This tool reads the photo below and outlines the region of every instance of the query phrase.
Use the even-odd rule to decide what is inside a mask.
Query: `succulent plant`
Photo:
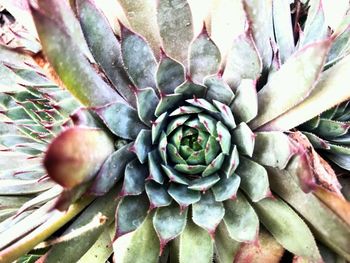
[[[350,132],[349,134],[350,124],[350,112],[349,101],[346,101],[314,118],[301,126],[301,128],[310,141],[313,145],[315,149],[318,149],[324,152],[325,156],[343,169],[350,170],[350,150],[349,146],[350,144],[349,140]]]
[[[0,49],[1,69],[5,90],[0,93],[1,117],[0,145],[8,168],[0,176],[1,180],[20,174],[20,178],[3,189],[3,204],[14,202],[9,212],[4,209],[0,230],[0,262],[10,262],[27,253],[24,258],[44,262],[88,262],[90,256],[95,256],[104,263],[114,250],[114,259],[123,262],[230,262],[240,262],[265,252],[270,253],[265,262],[278,262],[285,249],[296,256],[295,260],[322,262],[325,253],[334,253],[340,258],[350,260],[350,220],[347,212],[350,206],[340,192],[340,186],[333,171],[325,164],[315,162],[319,157],[290,130],[316,116],[338,117],[334,110],[326,110],[348,99],[350,95],[344,78],[349,79],[350,59],[348,47],[348,16],[337,30],[330,32],[325,21],[321,0],[302,5],[298,0],[292,12],[288,1],[255,1],[217,2],[217,6],[238,8],[237,14],[244,18],[242,34],[232,40],[226,37],[224,42],[216,43],[215,28],[220,20],[214,10],[196,36],[189,2],[182,0],[160,0],[156,5],[151,1],[118,1],[125,12],[114,28],[92,0],[61,1],[55,0],[39,1],[30,5],[44,54],[68,90],[62,90],[43,76],[43,72],[32,62],[28,64],[27,57],[5,48]],[[251,248],[260,241],[263,249],[259,253]],[[113,248],[100,249],[113,241]],[[326,246],[318,246],[313,235]],[[18,195],[33,194],[29,199]],[[272,249],[280,256],[273,257]],[[54,234],[60,227],[63,232]]]

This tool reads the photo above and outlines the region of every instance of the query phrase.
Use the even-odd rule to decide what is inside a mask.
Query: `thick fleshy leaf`
[[[182,94],[184,98],[188,98],[199,97],[199,98],[204,97],[205,94],[207,89],[205,86],[194,83],[192,80],[186,80],[186,81],[175,89],[175,93],[180,94]]]
[[[44,164],[51,178],[58,183],[67,188],[71,188],[92,179],[96,174],[104,161],[114,150],[113,143],[109,136],[104,131],[97,129],[80,128],[76,127],[67,130],[59,135],[51,144],[48,149],[45,157]],[[95,149],[92,152],[91,149]]]
[[[231,49],[228,55],[227,62],[223,76],[224,80],[229,84],[234,91],[239,85],[242,79],[248,79],[257,80],[260,76],[262,69],[262,64],[261,59],[257,50],[253,39],[248,30],[246,32],[235,39]]]
[[[147,197],[144,194],[139,196],[127,196],[121,199],[116,211],[116,238],[133,231],[138,228],[143,222],[147,215],[149,204]]]
[[[223,173],[227,178],[231,176],[239,165],[239,156],[236,145],[231,145],[231,150],[229,156],[225,160],[222,167],[222,171]]]
[[[54,0],[49,0],[47,1],[42,1],[38,2],[39,9],[49,17],[54,17],[57,22],[61,27],[74,41],[74,42],[79,48],[80,52],[82,52],[89,60],[93,60],[92,56],[86,43],[82,30],[76,17],[72,10],[67,2],[58,1]],[[39,31],[39,30],[36,24],[36,30]],[[40,32],[38,32],[39,36],[40,38]],[[30,7],[30,3],[28,1],[29,5]],[[34,17],[35,24],[36,22]],[[23,9],[23,2],[22,7]]]
[[[270,43],[270,39],[273,39],[272,13],[272,1],[248,0],[244,0],[243,3],[244,7],[252,32],[257,48],[261,56],[263,64],[264,69],[268,69],[270,67],[272,56],[272,51]]]
[[[344,135],[348,133],[350,129],[350,123],[345,123],[327,119],[322,118],[321,117],[317,127],[313,132],[317,134],[321,137],[325,137],[327,139],[332,139],[332,138]]]
[[[169,143],[167,146],[168,153],[171,160],[173,162],[176,164],[186,164],[186,160],[182,158],[178,151],[178,149],[173,144]]]
[[[132,91],[129,87],[131,82],[124,68],[121,53],[121,48],[119,42],[115,36],[113,31],[107,20],[92,0],[85,1],[79,0],[75,0],[77,14],[80,21],[85,38],[92,53],[97,62],[102,68],[111,82],[121,95],[129,102],[131,106],[136,107],[136,99]]]
[[[198,113],[198,118],[201,123],[202,123],[205,128],[211,135],[211,136],[216,137],[217,135],[216,129],[216,125],[217,121],[213,118],[208,115],[200,113],[199,115]]]
[[[233,200],[228,200],[224,202],[225,207],[225,211],[224,222],[227,229],[231,238],[239,242],[253,242],[257,237],[259,226],[259,220],[254,210],[246,199],[243,194],[238,192],[237,199]]]
[[[191,11],[188,3],[184,0],[160,0],[158,4],[158,8],[157,17],[159,28],[163,46],[166,52],[172,57],[185,64],[187,59],[188,49],[189,45],[192,40],[193,36],[192,19]]]
[[[202,112],[202,110],[196,107],[190,106],[180,106],[180,107],[172,112],[169,116],[174,116],[188,114],[193,114]]]
[[[214,194],[215,198],[216,201],[220,202],[224,201],[228,199],[234,199],[236,198],[236,194],[239,187],[240,186],[241,178],[235,174],[233,174],[229,177],[223,176],[221,177],[219,182],[214,185],[212,189]]]
[[[141,163],[145,163],[147,159],[148,154],[151,150],[152,148],[152,144],[151,131],[149,130],[141,130],[137,136],[137,137],[132,147],[136,155]]]
[[[95,179],[89,191],[96,195],[103,195],[109,191],[113,186],[124,174],[124,170],[128,162],[135,158],[135,154],[129,150],[130,144],[124,146],[109,156],[102,166]]]
[[[220,179],[220,178],[218,175],[214,174],[209,176],[199,178],[191,181],[188,188],[192,190],[202,191],[206,191],[207,190],[217,183]]]
[[[206,96],[206,100],[210,101],[215,100],[220,102],[226,105],[229,105],[232,101],[234,97],[235,96],[233,92],[226,82],[220,77],[216,75],[212,76],[210,76],[204,79],[204,85],[208,88]]]
[[[153,224],[159,238],[160,242],[160,246],[161,252],[169,241],[174,239],[183,232],[185,228],[187,219],[187,208],[185,211],[181,211],[177,205],[173,204],[171,206],[163,207],[157,209],[153,218]]]
[[[212,114],[218,113],[218,110],[210,103],[207,100],[199,98],[200,99],[196,98],[192,99],[185,100],[192,105],[205,110],[210,113],[214,113]]]
[[[254,204],[254,207],[258,214],[260,220],[268,230],[283,247],[296,255],[305,257],[316,262],[318,261],[322,261],[319,252],[312,234],[308,227],[303,221],[286,203],[279,199],[271,199],[267,198]]]
[[[139,120],[138,115],[136,110],[127,105],[123,103],[113,103],[115,104],[110,104],[104,107],[99,108],[95,109],[96,113],[98,114],[109,129],[115,134],[125,139],[136,139],[137,136],[142,129],[147,129],[147,127]]]
[[[220,151],[220,146],[216,140],[214,136],[209,136],[209,138],[206,145],[205,150],[205,160],[208,165],[214,160]]]
[[[132,28],[134,30],[146,38],[152,48],[154,53],[158,56],[161,39],[160,38],[156,15],[156,3],[152,0],[118,0],[118,3],[121,5],[126,17]],[[111,8],[111,5],[106,5],[103,1],[101,5],[105,5],[107,8]]]
[[[144,168],[144,166],[136,159],[134,159],[134,160],[128,163],[126,167],[124,175],[123,186],[120,195],[124,196],[133,195],[138,195],[142,193],[144,191],[145,187],[145,180],[148,174],[148,170]]]
[[[159,240],[153,226],[152,221],[153,213],[149,213],[143,222],[138,228],[132,236],[131,241],[126,250],[125,256],[123,259],[123,263],[142,263],[157,262],[159,258],[160,248],[159,244]],[[118,251],[115,252],[118,253]]]
[[[314,42],[326,39],[328,35],[328,26],[325,19],[325,16],[322,4],[322,1],[315,1],[315,3],[319,3],[317,10],[314,14],[310,14],[307,18],[308,22],[307,20],[305,23],[304,33],[303,36],[298,44],[299,48],[304,46],[310,43],[314,43]]]
[[[277,117],[304,100],[314,88],[319,75],[325,61],[325,58],[330,46],[331,42],[330,40],[323,41],[311,44],[300,50],[290,57],[282,67],[269,78],[268,82],[258,93],[258,117],[254,119],[250,125],[253,129],[257,128]],[[282,82],[285,88],[281,89],[281,84]]]
[[[223,221],[222,223],[220,223],[216,231],[215,236],[215,245],[214,243],[215,251],[215,258],[218,263],[230,263],[234,260],[235,256],[238,251],[240,247],[240,242],[238,242],[234,240],[230,237],[225,225]]]
[[[214,199],[214,195],[209,191],[202,195],[200,201],[192,205],[192,219],[194,223],[206,230],[207,230],[210,235],[213,236],[215,235],[215,231],[217,227],[223,218],[225,213],[225,210],[222,203],[218,202]]]
[[[121,26],[121,44],[122,56],[125,68],[132,80],[136,87],[142,89],[149,87],[156,88],[156,79],[155,81],[157,64],[155,58],[151,49],[146,41],[139,35],[131,31],[124,26]]]
[[[159,103],[157,106],[155,113],[156,116],[159,117],[163,114],[172,109],[183,99],[183,95],[181,94],[170,94],[166,95],[162,95]]]
[[[148,183],[147,181],[145,188],[146,188],[146,192],[148,196],[150,203],[150,209],[166,206],[170,205],[172,199],[167,192],[164,186],[156,183],[156,182],[149,181]]]
[[[155,89],[149,88],[143,88],[145,89],[140,89],[136,90],[137,104],[138,115],[141,121],[142,120],[147,126],[151,126],[151,122],[155,119],[155,110],[159,102],[159,99],[157,95],[154,90]]]
[[[169,57],[163,52],[158,66],[157,73],[156,78],[157,76],[157,87],[160,93],[163,94],[173,94],[175,90],[175,88],[185,81],[185,70],[182,64],[181,64],[175,60]]]
[[[231,140],[231,135],[230,133],[222,122],[218,121],[216,125],[216,130],[218,135],[217,139],[221,147],[222,151],[225,155],[228,155],[230,151],[231,145],[230,146]]]
[[[253,132],[251,130],[246,123],[242,122],[241,122],[232,133],[232,140],[233,142],[237,147],[240,154],[243,154],[251,157],[253,153],[255,141],[255,136]]]
[[[157,118],[152,124],[152,143],[155,143],[158,139],[161,133],[165,127],[166,119],[168,115],[165,111],[164,113]]]
[[[242,79],[241,82],[236,91],[236,96],[233,102],[230,107],[234,116],[239,122],[243,122],[248,123],[257,116],[258,110],[257,92],[255,87],[256,81],[249,79]]]
[[[203,79],[207,76],[217,73],[219,69],[221,58],[220,52],[218,48],[209,36],[205,26],[204,26],[201,33],[199,35],[191,44],[189,54],[189,68],[190,74],[193,80],[198,83],[203,83]]]
[[[32,12],[38,31],[43,49],[50,63],[58,74],[65,85],[72,93],[76,97],[86,106],[102,106],[117,101],[122,101],[122,98],[110,87],[106,84],[94,69],[88,60],[80,50],[73,40],[57,22],[39,10],[32,8]]]
[[[213,242],[210,236],[207,231],[199,227],[190,220],[188,220],[187,224],[183,232],[180,237],[179,262],[182,263],[195,262],[208,263],[212,262],[213,254]]]
[[[253,159],[259,163],[263,165],[269,166],[276,167],[280,169],[284,169],[287,165],[289,161],[296,152],[297,150],[290,140],[287,135],[286,135],[281,132],[256,132],[255,143],[253,155]]]
[[[148,179],[150,179],[155,181],[158,183],[162,184],[164,180],[164,177],[162,169],[160,167],[161,158],[159,155],[158,150],[154,150],[149,153],[148,154],[148,161],[149,175]]]
[[[158,147],[158,151],[161,158],[164,163],[167,164],[167,143],[168,145],[166,133],[163,130],[160,136]]]
[[[220,112],[220,118],[221,118],[223,123],[230,129],[232,130],[233,129],[236,127],[236,123],[231,110],[230,107],[218,101],[214,100],[213,99],[213,103]]]
[[[260,263],[268,262],[271,263],[276,263],[283,262],[282,256],[284,256],[285,249],[281,245],[263,228],[259,230],[259,236],[257,241],[253,243],[242,244],[237,253],[235,259],[235,263],[244,263],[251,260],[251,262]],[[294,262],[295,258],[294,258],[292,263],[298,263]]]
[[[104,230],[113,220],[115,210],[119,200],[116,200],[118,191],[115,188],[103,197],[97,199],[82,212],[66,230],[65,230],[60,238],[64,239],[65,236],[68,240],[54,245],[45,256],[45,262],[57,262],[62,261],[67,262],[71,261],[76,262],[84,255],[95,242]],[[74,233],[82,233],[74,236]],[[71,234],[72,238],[68,238]],[[83,231],[84,228],[88,230]],[[96,225],[92,227],[91,225]]]
[[[161,165],[165,174],[170,178],[168,179],[172,182],[175,182],[184,185],[188,185],[189,183],[189,182],[185,175],[181,174],[172,168],[165,165]],[[175,166],[174,168],[176,168]],[[180,168],[179,170],[181,170]]]
[[[350,81],[350,77],[347,73],[350,69],[350,55],[348,55],[331,68],[323,72],[320,79],[317,84],[315,89],[311,93],[305,100],[284,114],[262,127],[261,130],[288,130],[297,126],[305,121],[309,120],[328,109],[344,101],[349,98],[349,90],[346,84]]]
[[[293,33],[292,20],[290,14],[290,6],[287,1],[283,1],[273,0],[273,26],[277,44],[278,45],[282,63],[283,63],[291,56],[294,51],[294,38]]]
[[[270,194],[268,175],[264,167],[253,161],[240,155],[240,162],[238,167],[236,171],[239,176],[240,176],[241,180],[241,187],[248,196],[255,202],[256,202],[266,197]]]
[[[215,173],[216,172],[220,170],[225,159],[225,157],[224,153],[221,153],[209,164],[208,165],[203,172],[202,175],[203,176],[205,177]]]
[[[184,208],[200,200],[200,192],[188,189],[187,186],[175,184],[171,184],[168,190],[168,192],[172,197],[180,206],[180,207]]]
[[[341,255],[349,260],[350,258],[350,229],[348,225],[335,214],[320,200],[312,194],[303,192],[296,180],[292,175],[287,172],[272,168],[267,168],[270,178],[272,189],[295,209],[305,218],[312,227],[320,240],[321,240],[328,246]],[[300,244],[304,244],[302,240]]]
[[[183,116],[176,117],[169,122],[167,126],[166,135],[168,135],[174,131],[177,128],[183,125],[190,117],[189,115],[181,115]]]

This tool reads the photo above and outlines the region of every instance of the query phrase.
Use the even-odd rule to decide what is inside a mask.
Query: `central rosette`
[[[152,138],[154,149],[149,155],[149,165],[151,179],[159,173],[165,174],[168,178],[164,183],[169,185],[169,193],[175,199],[181,198],[180,193],[186,193],[182,196],[188,196],[188,193],[192,193],[192,198],[199,198],[199,192],[207,190],[211,188],[217,200],[224,200],[231,197],[236,191],[239,184],[237,177],[232,176],[239,163],[239,157],[237,149],[236,142],[239,143],[242,125],[236,126],[231,109],[226,105],[214,99],[211,103],[204,99],[187,99],[182,106],[166,112],[162,114],[153,122],[152,129]]]

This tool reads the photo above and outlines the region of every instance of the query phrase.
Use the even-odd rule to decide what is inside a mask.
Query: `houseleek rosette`
[[[315,149],[320,150],[326,157],[345,170],[350,170],[350,131],[349,133],[350,125],[350,105],[349,101],[347,101],[327,111],[305,123],[300,127],[313,145]]]
[[[46,262],[56,262],[64,256],[75,262],[96,242],[104,229],[102,225],[86,230],[86,223],[100,212],[110,220],[115,209],[116,244],[129,232],[133,232],[122,262],[158,262],[159,255],[179,257],[180,262],[210,262],[214,255],[218,262],[232,262],[240,243],[256,243],[261,223],[282,246],[292,253],[315,262],[322,261],[311,231],[291,206],[307,219],[321,240],[342,256],[350,259],[348,226],[312,194],[303,193],[291,173],[305,158],[304,149],[284,133],[323,111],[325,106],[320,107],[320,102],[330,90],[338,96],[327,99],[327,103],[334,105],[344,100],[348,93],[339,77],[349,69],[350,59],[348,55],[331,66],[318,82],[334,38],[330,39],[321,4],[308,16],[304,27],[305,35],[293,32],[289,5],[273,0],[273,7],[264,1],[244,0],[239,5],[247,26],[242,34],[233,40],[225,55],[204,27],[194,38],[191,10],[186,0],[161,0],[151,13],[157,16],[142,24],[135,23],[134,1],[120,1],[131,24],[119,22],[117,38],[103,15],[91,0],[70,1],[71,9],[66,1],[39,1],[31,9],[45,54],[67,88],[85,107],[78,110],[72,116],[75,126],[60,133],[48,147],[44,162],[49,177],[66,188],[55,205],[62,210],[84,195],[93,195],[96,199],[64,233],[65,241],[54,245],[43,258]],[[0,257],[14,258],[15,245],[6,244],[6,251],[0,253]],[[294,110],[299,107],[310,107],[310,111]],[[314,89],[321,93],[318,99],[314,99]],[[300,202],[304,197],[311,201],[305,204]],[[119,256],[120,251],[116,245],[115,256]],[[145,0],[138,3],[150,7]],[[298,35],[297,46],[293,35]],[[287,114],[298,115],[293,118]]]

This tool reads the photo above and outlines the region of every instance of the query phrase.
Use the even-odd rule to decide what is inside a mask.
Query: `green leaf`
[[[239,176],[240,176],[241,180],[241,187],[248,196],[255,202],[256,202],[266,197],[270,194],[268,175],[264,167],[253,161],[240,155],[240,163],[236,171]]]
[[[292,21],[290,13],[290,6],[288,2],[282,1],[274,0],[272,8],[273,20],[273,26],[277,44],[278,45],[282,64],[291,56],[295,49],[294,44],[294,38],[293,33]]]
[[[146,162],[149,152],[151,152],[152,146],[151,131],[149,130],[143,130],[145,129],[141,130],[136,139],[132,147],[135,152],[135,153],[139,160],[142,164]]]
[[[193,98],[194,96],[199,98],[204,97],[205,94],[207,89],[205,86],[194,83],[191,79],[187,79],[185,82],[180,85],[175,89],[175,93],[184,95],[183,96],[183,97],[189,99],[189,98]]]
[[[189,220],[184,231],[180,237],[179,260],[180,263],[196,262],[207,263],[212,262],[213,256],[213,242],[206,230],[203,229],[197,226],[190,220]]]
[[[233,175],[234,171],[235,171],[239,164],[239,156],[236,145],[231,145],[231,150],[229,156],[230,157],[225,158],[225,160],[222,167],[222,171],[223,173],[227,178]]]
[[[157,76],[157,87],[160,93],[163,94],[173,94],[175,90],[175,88],[185,81],[185,70],[182,64],[171,58],[167,56],[163,50],[162,51],[161,58],[158,66],[157,73],[156,78]]]
[[[90,192],[96,195],[103,195],[108,192],[119,179],[124,175],[124,171],[127,164],[129,162],[135,158],[135,155],[129,150],[130,144],[128,144],[119,149],[108,157],[109,158],[105,161],[95,179],[90,189]]]
[[[204,24],[201,34],[200,33],[197,37],[190,45],[189,58],[189,68],[190,74],[193,80],[198,83],[203,83],[203,79],[207,76],[217,73],[219,69],[221,58],[220,52],[218,48],[213,41],[209,36]]]
[[[87,45],[81,28],[78,20],[67,2],[65,2],[54,0],[49,0],[47,1],[42,1],[38,2],[39,10],[41,11],[48,17],[54,18],[64,31],[68,32],[67,33],[74,42],[74,44],[78,46],[80,51],[90,60],[93,60],[92,56]],[[37,28],[35,17],[34,20],[37,31],[39,31],[38,26]],[[38,33],[40,37],[40,32],[38,32]]]
[[[312,43],[326,39],[328,36],[328,26],[325,19],[325,16],[322,4],[322,1],[315,1],[315,3],[319,3],[317,10],[314,14],[310,14],[310,10],[308,15],[307,20],[305,23],[304,31],[304,35],[303,36],[298,44],[299,48],[311,43]]]
[[[132,107],[136,107],[136,99],[134,93],[129,87],[131,82],[124,68],[121,53],[121,48],[119,42],[115,36],[113,31],[109,23],[101,11],[96,6],[92,0],[75,0],[76,11],[81,24],[84,35],[88,45],[96,61],[102,68],[111,82],[121,95],[129,102]]]
[[[43,49],[50,63],[66,86],[72,93],[76,97],[86,106],[102,106],[112,102],[123,101],[121,97],[109,86],[105,83],[75,43],[70,35],[53,19],[39,10],[33,8],[32,13],[36,24]]]
[[[123,196],[134,195],[138,195],[140,194],[144,191],[145,187],[145,180],[148,174],[148,170],[136,159],[134,159],[134,160],[128,163],[125,169],[123,185],[122,189],[120,194]]]
[[[297,183],[297,179],[292,175],[287,172],[272,168],[267,168],[270,177],[271,187],[274,191],[298,212],[311,226],[318,238],[328,246],[348,260],[350,260],[350,227],[320,200],[315,195],[303,192],[299,185]]]
[[[109,224],[113,221],[114,212],[118,203],[116,200],[118,192],[115,188],[106,195],[97,199],[90,205],[86,209],[82,214],[77,217],[74,221],[64,232],[61,237],[62,239],[66,236],[72,235],[73,237],[64,242],[54,245],[45,256],[45,262],[57,262],[61,261],[66,262],[77,262],[90,248],[96,241]],[[100,221],[100,223],[87,231],[82,231],[82,233],[76,236],[74,236],[75,233],[79,233],[79,230],[88,227],[92,222],[98,220]]]
[[[163,114],[172,109],[176,107],[179,102],[182,101],[183,97],[183,95],[181,94],[169,94],[167,95],[162,95],[159,103],[157,106],[155,113],[156,116],[159,117]]]
[[[141,263],[158,262],[159,255],[160,251],[159,240],[155,231],[153,227],[152,221],[153,213],[149,213],[143,223],[138,228],[132,236],[131,241],[126,250],[125,258],[123,259],[123,263]],[[117,253],[119,251],[114,251]]]
[[[208,89],[207,88],[206,100],[209,101],[218,101],[224,104],[225,105],[229,105],[232,101],[235,95],[231,89],[228,85],[220,76],[215,75],[213,76],[209,76],[204,79],[204,84]]]
[[[146,190],[150,203],[150,209],[167,206],[171,204],[172,199],[168,193],[167,192],[164,186],[157,183],[156,182],[148,181],[145,186]]]
[[[160,241],[160,246],[161,252],[167,243],[175,238],[182,233],[185,228],[187,219],[187,208],[185,211],[181,211],[179,207],[173,204],[171,206],[163,207],[157,209],[153,218],[153,224],[155,231],[156,231]]]
[[[241,82],[236,91],[236,96],[230,107],[234,116],[239,122],[243,122],[248,123],[257,116],[258,112],[258,106],[256,86],[256,81],[249,79],[242,79]]]
[[[159,102],[159,99],[157,95],[154,90],[155,89],[149,88],[145,88],[143,89],[138,89],[136,90],[137,104],[138,115],[141,121],[147,125],[147,126],[151,126],[151,122],[155,119],[155,111],[157,106]]]
[[[158,183],[162,184],[164,180],[163,172],[162,171],[160,167],[161,158],[159,155],[158,150],[154,150],[149,153],[148,154],[148,165],[150,176],[147,178],[155,181]]]
[[[228,200],[224,202],[225,207],[225,211],[224,222],[227,229],[231,238],[239,242],[253,242],[257,237],[259,226],[259,220],[254,210],[246,199],[242,194],[238,192],[237,199],[233,200]]]
[[[193,36],[192,19],[191,11],[188,3],[184,0],[160,0],[158,4],[158,8],[157,17],[160,33],[162,39],[162,43],[165,50],[170,56],[183,63],[186,64],[187,57],[189,44],[192,40]]]
[[[260,76],[262,69],[262,64],[260,56],[256,48],[254,41],[250,32],[246,31],[245,33],[237,37],[233,42],[232,47],[228,54],[226,67],[223,74],[223,78],[230,86],[234,91],[239,86],[242,79],[248,79],[257,80]]]
[[[225,157],[224,153],[220,153],[205,169],[201,175],[205,177],[208,176],[216,172],[221,169],[223,163],[225,159]]]
[[[140,121],[136,110],[127,105],[123,103],[114,103],[103,107],[95,109],[96,113],[100,116],[103,121],[110,130],[112,132],[116,135],[121,137],[125,139],[136,139],[137,136],[142,129],[147,129],[147,127]]]
[[[229,177],[223,176],[222,175],[218,183],[215,184],[212,189],[214,194],[215,198],[216,201],[220,202],[224,201],[228,199],[234,199],[236,198],[236,194],[239,187],[240,186],[241,178],[235,174],[233,174]]]
[[[212,237],[215,235],[215,231],[217,227],[223,218],[225,213],[225,210],[222,202],[218,202],[214,199],[214,195],[208,190],[205,194],[202,194],[200,201],[192,205],[192,216],[193,222],[207,231]]]
[[[243,3],[244,7],[250,27],[253,36],[258,50],[262,60],[264,69],[268,69],[270,67],[272,56],[272,49],[270,43],[270,39],[273,39],[272,12],[272,1],[248,0],[244,0]]]
[[[218,135],[217,139],[221,147],[222,151],[225,155],[228,155],[230,151],[231,143],[231,135],[230,133],[222,122],[220,122],[220,121],[216,123],[216,130]]]
[[[345,84],[350,81],[350,77],[347,73],[350,69],[350,55],[348,55],[331,68],[323,72],[319,81],[309,96],[296,106],[284,114],[278,117],[261,128],[261,130],[289,130],[320,114],[326,110],[348,99],[349,95],[348,86]]]
[[[260,164],[268,166],[276,167],[280,169],[284,169],[287,165],[289,161],[296,152],[296,148],[287,136],[281,132],[256,132],[255,143],[253,155],[253,159]]]
[[[177,184],[172,183],[174,184],[171,184],[168,190],[168,192],[170,195],[180,206],[183,209],[191,204],[192,204],[199,201],[200,199],[200,194],[198,191],[190,190],[186,186]]]
[[[96,174],[104,161],[114,150],[113,143],[109,136],[104,131],[97,129],[92,129],[75,127],[67,130],[62,133],[50,144],[45,157],[44,164],[50,177],[55,181],[64,187],[71,188],[92,179]],[[90,151],[90,149],[94,149],[94,151]]]
[[[155,78],[156,74],[157,63],[152,51],[147,42],[139,35],[131,31],[121,24],[121,46],[122,56],[125,68],[128,74],[137,88],[143,89],[149,87],[156,88]]]
[[[161,165],[163,169],[163,170],[168,177],[171,182],[175,182],[179,184],[186,185],[190,184],[189,183],[189,181],[185,175],[179,173],[171,167],[169,167],[165,165]],[[173,167],[176,168],[176,167],[177,166]]]
[[[309,45],[295,53],[290,57],[282,67],[269,78],[268,82],[258,93],[258,116],[249,124],[253,129],[257,128],[277,117],[304,100],[314,88],[324,64],[326,55],[329,49],[331,43],[330,39],[322,42],[317,42]],[[284,83],[284,88],[281,90],[281,83]]]
[[[223,124],[225,124],[229,129],[233,130],[236,126],[235,120],[232,113],[231,109],[226,105],[218,101],[214,100],[213,99],[213,103],[220,112],[220,117],[222,120]]]
[[[137,32],[146,38],[153,50],[154,54],[159,55],[159,48],[161,45],[161,41],[158,27],[157,22],[156,7],[157,3],[151,0],[118,0],[118,2],[122,7],[126,17],[132,28]],[[105,7],[110,9],[110,4]]]
[[[234,259],[236,254],[239,250],[240,246],[240,243],[234,240],[230,237],[225,225],[224,226],[224,222],[220,223],[216,231],[215,238],[215,245],[214,243],[215,251],[215,258],[218,263],[232,263]]]
[[[219,176],[216,174],[214,174],[212,175],[195,179],[191,181],[188,188],[192,190],[201,191],[205,191],[209,189],[214,185],[220,180]]]
[[[322,261],[319,252],[312,234],[308,227],[298,215],[285,203],[279,199],[271,199],[267,198],[253,204],[259,216],[259,219],[280,244],[295,255],[305,257],[315,262]]]
[[[162,114],[153,122],[152,127],[152,143],[155,143],[158,139],[161,134],[161,133],[165,127],[166,122],[168,114],[166,113],[168,112],[165,112]]]
[[[255,141],[255,136],[253,132],[251,130],[246,123],[242,122],[235,128],[235,129],[232,133],[232,142],[237,146],[239,154],[243,154],[251,157],[253,153]]]
[[[348,134],[350,127],[350,123],[345,123],[337,121],[321,118],[320,119],[319,123],[317,127],[313,132],[317,134],[321,137],[325,137],[327,139],[331,139],[335,137],[338,137],[343,135]]]
[[[115,217],[116,227],[116,236],[117,238],[123,235],[133,231],[137,229],[142,223],[145,219],[147,215],[149,204],[147,197],[143,194],[138,196],[127,196],[122,198],[117,208]]]

